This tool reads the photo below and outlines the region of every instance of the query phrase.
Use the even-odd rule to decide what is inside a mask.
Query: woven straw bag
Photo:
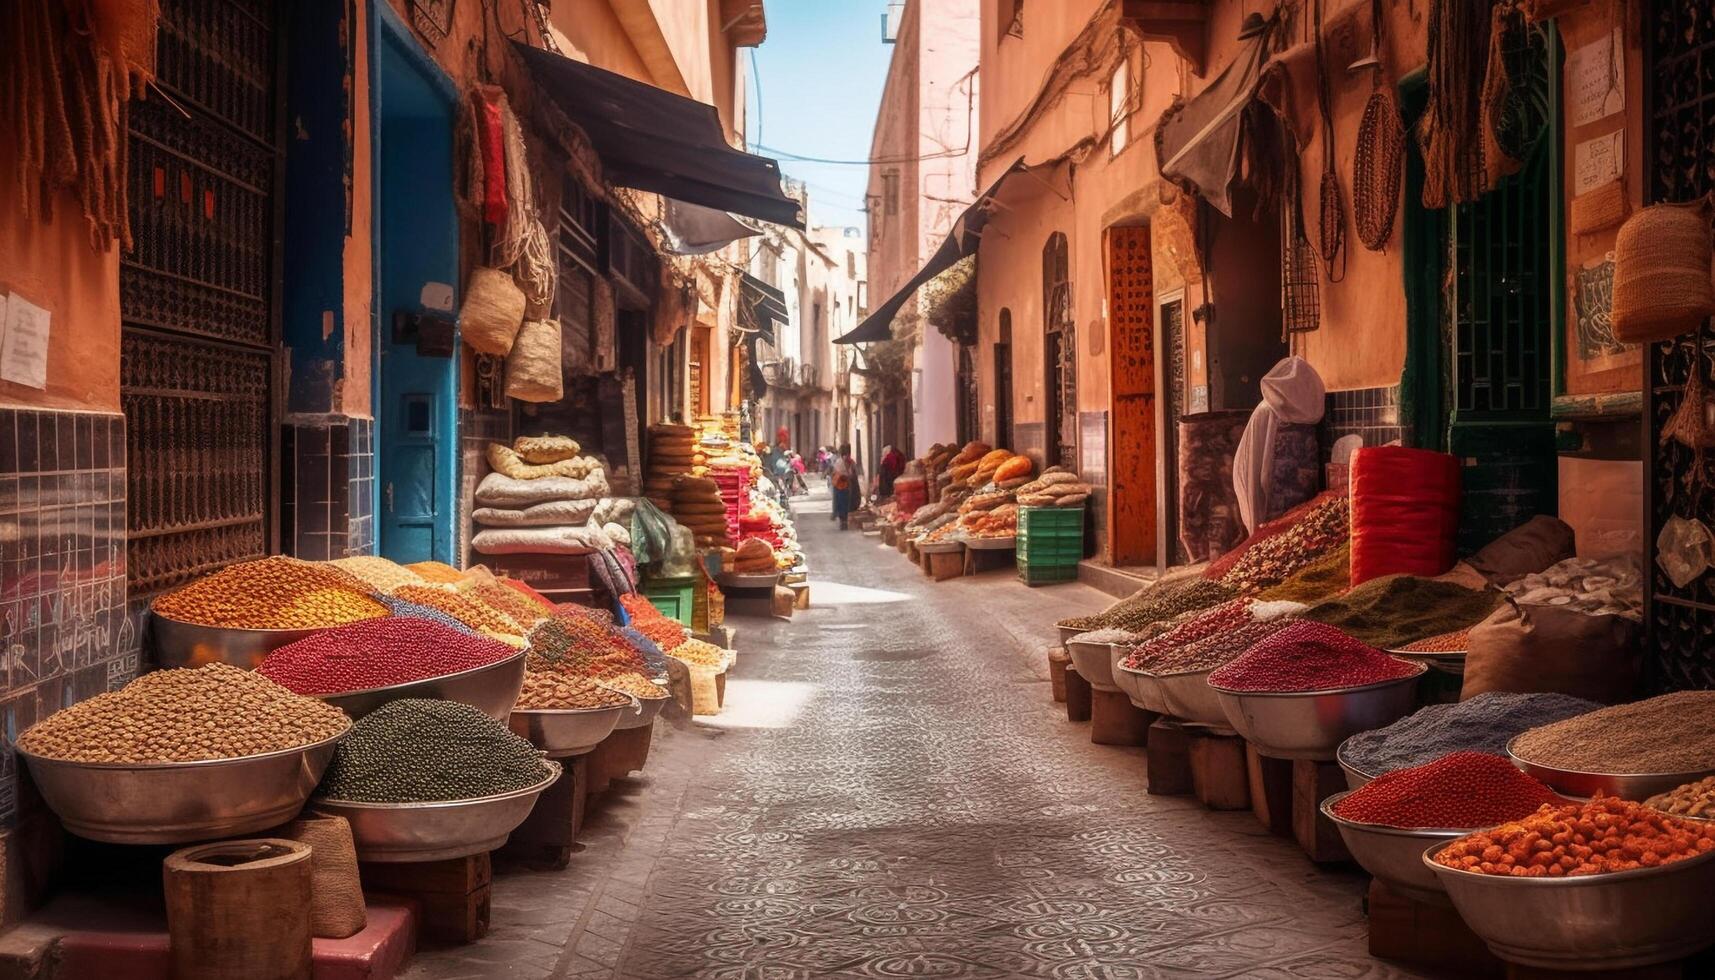
[[[478,267],[473,271],[466,289],[465,299],[460,311],[460,330],[463,340],[478,353],[505,357],[511,350],[524,320],[526,299],[510,274],[490,267]]]
[[[1708,201],[1704,199],[1687,204],[1656,204],[1628,217],[1617,234],[1614,252],[1615,266],[1612,291],[1612,327],[1616,339],[1636,343],[1670,339],[1693,330],[1715,312],[1715,282],[1711,276],[1712,253]]]
[[[1619,224],[1629,214],[1629,204],[1623,180],[1615,179],[1572,199],[1569,211],[1569,227],[1574,234],[1587,234]]]
[[[560,326],[557,320],[527,320],[518,332],[516,340],[506,358],[506,396],[523,401],[538,402],[558,402],[563,395]]]

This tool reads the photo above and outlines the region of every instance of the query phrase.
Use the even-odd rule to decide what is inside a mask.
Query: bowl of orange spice
[[[1600,796],[1580,804],[1546,805],[1528,817],[1430,846],[1421,859],[1438,878],[1464,920],[1502,960],[1545,969],[1618,970],[1674,961],[1715,942],[1715,910],[1706,899],[1715,884],[1715,830],[1706,824],[1684,820],[1618,797]]]

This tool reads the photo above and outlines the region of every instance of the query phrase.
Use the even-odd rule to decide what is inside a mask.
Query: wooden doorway
[[[1149,227],[1121,226],[1107,229],[1105,243],[1111,342],[1109,346],[1112,399],[1110,422],[1110,467],[1111,492],[1108,496],[1109,558],[1115,566],[1155,564],[1157,553],[1157,496],[1156,370],[1153,283]]]
[[[995,424],[993,438],[995,447],[1013,448],[1012,416],[1013,404],[1012,327],[1010,309],[1002,309],[999,314],[998,339],[993,348],[995,380],[994,404]]]
[[[1065,233],[1055,232],[1049,237],[1043,252],[1044,364],[1046,375],[1044,466],[1061,465],[1076,472],[1079,468],[1078,447],[1078,404],[1076,388],[1076,345],[1069,276],[1069,245]]]

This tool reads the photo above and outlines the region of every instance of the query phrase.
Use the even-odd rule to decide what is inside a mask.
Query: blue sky
[[[867,167],[791,160],[780,152],[840,160],[864,160],[868,155],[874,120],[893,47],[881,42],[881,18],[887,7],[887,0],[768,0],[765,7],[768,29],[766,41],[754,50],[755,68],[749,100],[748,137],[754,153],[777,158],[785,175],[809,182],[811,225],[864,225],[863,200],[867,178]]]

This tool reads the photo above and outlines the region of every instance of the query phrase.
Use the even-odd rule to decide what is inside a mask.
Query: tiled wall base
[[[374,552],[376,539],[375,519],[374,424],[370,419],[339,416],[296,417],[284,426],[282,436],[282,475],[281,540],[292,555],[309,560],[324,560]]]

